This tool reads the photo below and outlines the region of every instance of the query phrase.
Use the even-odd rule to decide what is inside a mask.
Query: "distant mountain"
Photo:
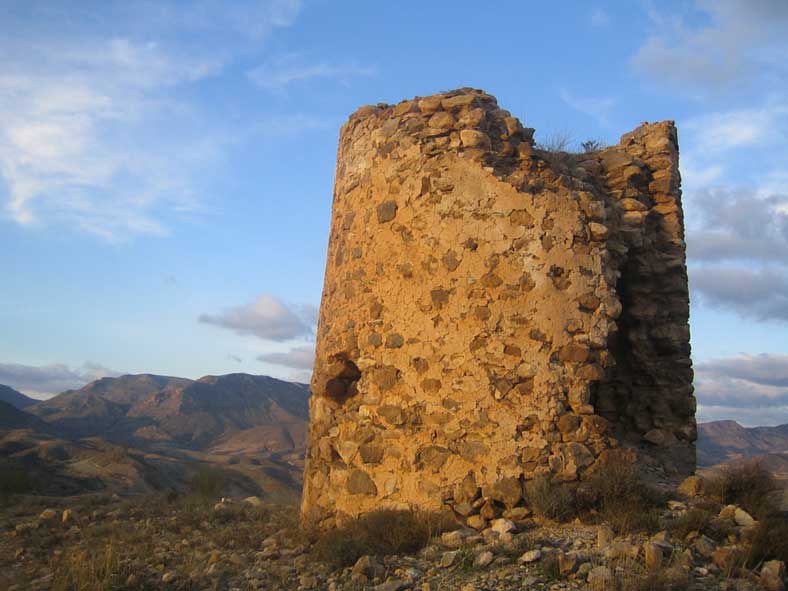
[[[19,409],[23,409],[39,402],[38,400],[29,397],[8,386],[0,384],[0,402],[4,402],[10,404]]]
[[[22,410],[0,402],[0,468],[21,470],[32,477],[43,494],[67,495],[99,490],[127,493],[161,490],[188,492],[192,475],[207,468],[221,471],[225,480],[224,492],[237,496],[261,495],[273,499],[295,499],[299,494],[308,424],[309,386],[266,377],[243,374],[204,377],[198,380],[144,374],[99,379],[78,390],[68,391]]]
[[[21,410],[15,406],[4,401],[0,401],[0,431],[7,431],[19,429],[34,429],[46,432],[51,428],[43,421],[37,417]]]
[[[699,423],[697,444],[698,454],[698,462],[700,466],[711,466],[716,464],[772,454],[782,455],[788,452],[788,424],[775,427],[760,427],[746,428],[730,420]],[[772,458],[771,461],[780,461],[779,458]]]
[[[74,437],[100,437],[119,443],[138,445],[157,443],[198,450],[230,442],[234,435],[253,429],[261,430],[271,442],[268,452],[303,448],[308,418],[308,386],[279,380],[265,376],[238,374],[204,377],[196,381],[180,378],[142,374],[100,379],[80,389],[66,392],[29,408],[30,412]],[[228,450],[249,447],[230,443]]]
[[[74,437],[100,436],[115,440],[124,440],[130,437],[133,431],[143,425],[131,423],[127,420],[127,414],[134,404],[169,387],[191,383],[188,379],[146,374],[126,375],[114,378],[102,378],[90,383],[78,390],[69,390],[31,407],[27,410]]]
[[[159,435],[164,434],[175,443],[197,449],[201,449],[229,435],[256,428],[273,428],[277,430],[291,426],[299,430],[308,420],[308,387],[267,377],[244,374],[231,374],[222,376],[206,376],[197,381],[168,387],[134,405],[127,414],[131,418],[147,419],[153,422]],[[292,441],[288,447],[303,447],[304,442],[301,437],[299,441]]]

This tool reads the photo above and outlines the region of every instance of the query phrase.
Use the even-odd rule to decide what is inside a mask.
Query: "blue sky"
[[[0,381],[41,397],[107,374],[148,372],[189,377],[240,371],[307,380],[323,275],[338,130],[348,115],[361,105],[399,100],[463,86],[484,88],[542,139],[558,132],[612,143],[641,122],[674,119],[679,127],[692,295],[692,340],[702,418],[733,418],[750,425],[788,422],[788,44],[788,5],[783,0],[650,2],[496,3],[494,10],[477,2],[331,2],[319,0],[80,2],[4,1],[0,11]]]

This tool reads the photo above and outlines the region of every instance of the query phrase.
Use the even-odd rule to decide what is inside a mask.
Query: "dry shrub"
[[[620,579],[620,586],[616,591],[685,591],[688,587],[690,583],[690,577],[687,572],[679,568],[671,567],[651,570],[637,576],[626,576]]]
[[[613,572],[613,577],[608,584],[604,586],[604,591],[684,591],[690,587],[691,579],[689,573],[680,567],[672,564],[656,568],[648,569],[639,561],[627,558],[616,560],[610,567]]]
[[[200,499],[207,501],[217,500],[220,497],[225,485],[225,474],[220,470],[206,467],[202,467],[194,474],[189,483],[189,489],[192,495]]]
[[[748,462],[743,464],[726,468],[717,476],[710,479],[707,487],[708,495],[723,505],[732,504],[740,506],[757,519],[761,519],[773,513],[778,507],[775,496],[779,489],[771,473],[758,462]]]
[[[540,150],[553,153],[569,152],[573,142],[572,135],[566,130],[557,130],[552,133],[542,141],[536,142],[535,147]]]
[[[537,564],[537,569],[542,576],[549,582],[557,581],[561,579],[560,563],[556,555],[551,553],[544,556]]]
[[[528,505],[538,516],[559,521],[564,521],[572,518],[576,515],[575,506],[575,499],[572,487],[564,483],[556,482],[546,476],[539,476],[525,483],[525,497]]]
[[[753,568],[768,560],[780,560],[788,563],[788,515],[776,512],[759,521],[749,545],[746,561],[747,566]]]
[[[681,539],[685,539],[690,533],[697,531],[717,541],[721,541],[725,539],[732,530],[729,524],[718,519],[715,513],[705,508],[695,507],[688,510],[669,523],[668,527],[673,535]]]
[[[129,573],[122,568],[116,548],[112,543],[90,549],[65,551],[54,567],[52,586],[53,591],[103,591],[120,588],[124,583]]]
[[[581,509],[598,511],[601,518],[618,533],[626,533],[643,530],[651,531],[659,527],[659,508],[666,502],[664,496],[648,486],[641,478],[637,467],[628,462],[609,462],[599,467],[578,489],[578,504]]]
[[[353,565],[362,555],[385,555],[414,553],[427,545],[431,537],[439,532],[444,526],[443,518],[434,514],[413,510],[382,509],[361,516],[348,522],[337,528],[318,535],[313,551],[317,559],[337,568]]]

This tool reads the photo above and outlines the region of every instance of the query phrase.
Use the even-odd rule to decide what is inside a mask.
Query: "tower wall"
[[[679,477],[695,469],[695,428],[688,323],[688,297],[676,130],[671,122],[645,124],[623,137],[619,145],[588,154],[547,153],[534,148],[532,133],[481,90],[463,90],[358,110],[341,129],[329,244],[310,405],[310,431],[302,507],[303,520],[325,526],[382,507],[452,510],[460,519],[478,511],[480,498],[500,510],[521,504],[523,481],[543,473],[565,481],[579,479],[612,457],[633,459],[658,477]]]

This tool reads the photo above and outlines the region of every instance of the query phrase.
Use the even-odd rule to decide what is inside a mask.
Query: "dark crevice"
[[[349,399],[358,393],[356,384],[361,377],[361,372],[355,363],[348,359],[338,359],[341,368],[335,377],[331,378],[326,382],[325,393],[326,396],[337,401],[340,405],[345,403]]]

